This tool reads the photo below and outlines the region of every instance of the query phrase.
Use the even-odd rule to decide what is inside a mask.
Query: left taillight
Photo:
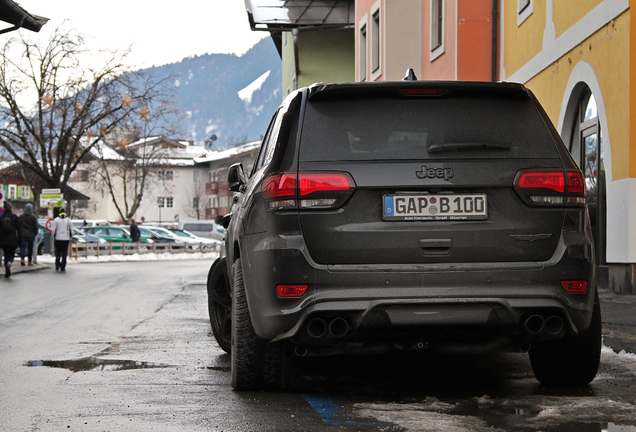
[[[577,169],[526,169],[518,171],[514,181],[514,188],[526,203],[533,206],[583,206],[586,202],[586,192],[585,179],[582,172]]]
[[[278,297],[285,298],[302,297],[308,289],[308,285],[277,285],[276,289]]]
[[[269,210],[304,209],[331,209],[340,207],[351,195],[355,189],[355,182],[349,173],[336,171],[308,171],[304,172],[290,172],[269,174],[263,181],[261,189],[262,195],[266,202]]]

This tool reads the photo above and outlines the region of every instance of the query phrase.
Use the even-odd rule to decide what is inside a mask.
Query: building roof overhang
[[[23,28],[35,32],[39,32],[41,28],[50,19],[29,13],[18,4],[11,0],[0,0],[0,21],[2,21],[13,25],[14,26],[0,30],[0,34],[5,33]]]
[[[272,32],[283,31],[288,31],[299,28],[346,28],[354,26],[355,12],[355,4],[353,0],[245,0],[246,9],[252,30],[268,31]]]

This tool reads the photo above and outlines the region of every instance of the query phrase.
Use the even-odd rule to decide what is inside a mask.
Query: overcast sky
[[[37,33],[19,30],[26,35],[45,38],[50,31],[59,26],[66,19],[66,25],[76,29],[87,38],[90,47],[104,49],[123,49],[132,45],[131,65],[142,67],[178,62],[185,57],[210,53],[230,53],[243,54],[263,37],[268,36],[268,32],[251,32],[243,0],[182,0],[176,1],[152,0],[16,0],[20,5],[31,14],[43,16],[51,20]]]

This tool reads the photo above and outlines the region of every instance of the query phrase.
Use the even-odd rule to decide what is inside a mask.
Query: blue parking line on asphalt
[[[383,426],[390,425],[390,423],[378,422],[361,422],[345,419],[340,416],[341,408],[329,397],[318,395],[304,394],[303,396],[308,403],[316,410],[326,424],[335,425],[357,425],[374,426],[372,425]]]

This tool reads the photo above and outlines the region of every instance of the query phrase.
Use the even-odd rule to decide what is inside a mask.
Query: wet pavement
[[[534,379],[526,354],[505,354],[475,357],[396,352],[384,356],[303,358],[287,357],[286,389],[281,392],[233,392],[230,386],[230,358],[214,343],[207,318],[205,280],[209,263],[163,263],[72,265],[64,275],[49,269],[0,283],[0,412],[0,430],[49,431],[69,430],[98,431],[434,431],[453,432],[476,431],[502,432],[529,431],[558,432],[636,432],[636,356],[604,348],[601,370],[594,383],[581,389],[545,388]],[[602,302],[609,305],[603,319],[609,330],[604,331],[607,345],[608,336],[621,340],[630,332],[629,300],[603,293]]]

